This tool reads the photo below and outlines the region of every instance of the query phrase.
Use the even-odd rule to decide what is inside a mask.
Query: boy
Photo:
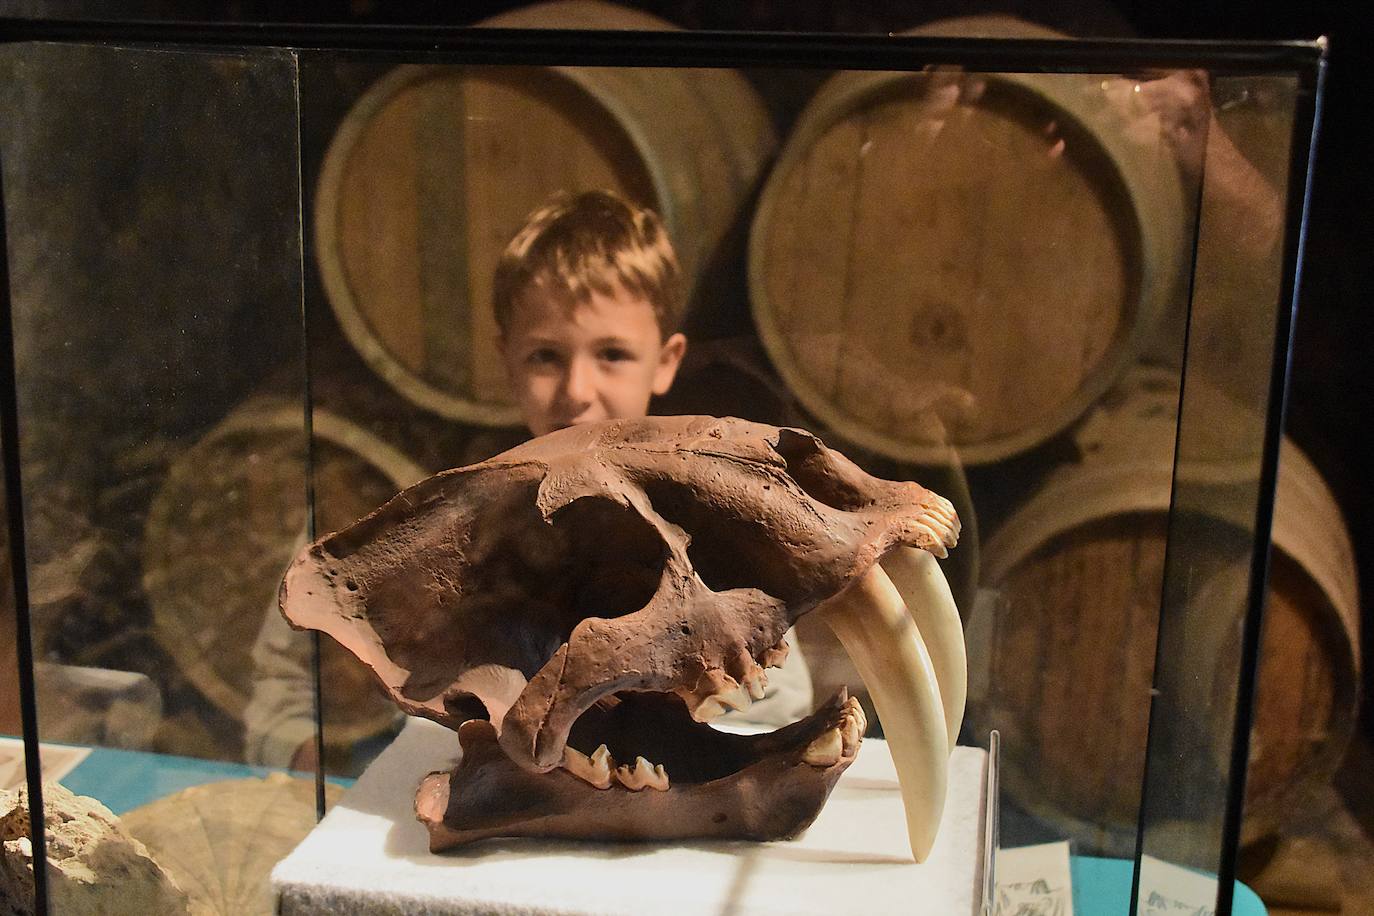
[[[646,416],[651,397],[668,392],[686,351],[686,337],[675,329],[681,308],[681,274],[676,255],[658,216],[607,191],[592,191],[574,195],[559,193],[531,214],[501,255],[493,283],[493,309],[499,332],[498,344],[512,389],[531,433],[536,436],[579,423]],[[247,713],[249,762],[314,769],[313,702],[305,635],[292,632],[273,606],[252,653],[259,673]],[[799,719],[813,711],[810,679],[794,633],[788,633],[792,651],[785,668],[770,673],[767,695],[748,709],[725,715],[720,722],[776,726]]]
[[[500,334],[498,343],[513,390],[530,431],[537,436],[578,423],[645,416],[651,396],[666,394],[686,352],[686,338],[676,330],[682,286],[678,262],[662,225],[651,211],[633,206],[608,192],[594,191],[574,196],[560,194],[534,212],[506,248],[497,267],[493,289],[493,307]]]

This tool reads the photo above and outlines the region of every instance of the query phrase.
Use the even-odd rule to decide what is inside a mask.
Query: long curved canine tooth
[[[896,587],[877,563],[845,590],[817,608],[851,657],[870,692],[891,751],[903,799],[912,854],[917,862],[924,861],[932,849],[939,826],[947,789],[949,747],[942,701],[932,661]]]
[[[900,546],[886,555],[880,563],[899,593],[929,652],[940,691],[951,753],[955,745],[964,714],[967,692],[967,660],[962,622],[949,587],[935,557],[922,549]]]

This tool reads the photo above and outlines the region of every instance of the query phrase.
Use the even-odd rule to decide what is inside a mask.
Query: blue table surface
[[[61,780],[74,793],[97,798],[117,815],[192,786],[228,779],[266,776],[281,769],[244,764],[96,747],[85,760]],[[1080,916],[1117,916],[1128,913],[1133,870],[1131,860],[1075,855],[1070,860],[1075,915]],[[1257,894],[1237,881],[1232,911],[1238,916],[1264,916],[1267,912]],[[352,785],[352,779],[330,778],[331,782],[344,786]],[[296,774],[309,779],[313,774]]]
[[[90,755],[60,781],[74,793],[98,799],[117,815],[193,786],[229,779],[256,777],[289,771],[279,768],[108,748],[92,748]],[[330,778],[330,782],[345,786],[353,784],[352,779]],[[294,773],[302,778],[313,779],[314,773]]]
[[[1118,916],[1129,913],[1129,904],[1133,875],[1133,862],[1129,860],[1073,855],[1070,860],[1075,916]],[[1242,883],[1236,881],[1232,909],[1234,916],[1266,916],[1267,910],[1257,895]]]

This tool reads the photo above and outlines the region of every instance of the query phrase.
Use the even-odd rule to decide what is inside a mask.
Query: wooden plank
[[[414,141],[417,152],[416,172],[417,248],[420,295],[418,303],[424,350],[423,377],[438,387],[465,397],[472,395],[473,311],[490,308],[486,302],[473,302],[468,296],[469,252],[469,217],[463,192],[466,171],[464,82],[460,72],[425,82],[418,104]]]
[[[771,310],[776,302],[787,317],[779,332],[784,334],[791,368],[815,389],[833,395],[840,369],[840,351],[845,334],[844,313],[851,252],[849,241],[853,228],[859,152],[863,142],[863,123],[842,118],[816,140],[802,162],[797,164],[767,216],[772,225],[790,225],[789,232],[769,236],[765,282]]]
[[[412,142],[396,142],[396,138],[414,138],[419,96],[413,88],[400,92],[364,127],[345,168],[339,194],[339,252],[358,311],[374,333],[380,346],[406,369],[419,374],[425,363],[424,330],[416,304],[421,301],[420,267],[414,255],[418,248],[417,203],[415,193],[416,151]]]

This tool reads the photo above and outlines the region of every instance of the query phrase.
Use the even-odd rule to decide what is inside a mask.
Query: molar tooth
[[[755,701],[763,699],[766,695],[767,679],[766,674],[761,670],[745,680],[745,684],[749,692],[750,697]]]
[[[617,779],[628,789],[636,792],[648,787],[661,791],[668,789],[668,780],[666,772],[662,765],[654,765],[642,756],[637,756],[633,769],[627,765],[622,765],[616,769]]]
[[[843,752],[847,756],[852,755],[856,750],[862,736],[863,732],[858,719],[848,710],[843,718],[840,730]]]
[[[716,695],[715,699],[723,706],[736,710],[748,709],[752,704],[749,692],[742,685],[738,685],[732,689]]]
[[[691,714],[693,719],[698,722],[706,722],[719,716],[724,712],[724,707],[715,696],[709,696],[700,702]]]
[[[611,774],[609,764],[609,752],[603,743],[590,758],[570,746],[565,746],[562,767],[573,775],[599,789],[608,789],[611,784]]]
[[[838,762],[843,752],[843,743],[840,731],[836,728],[831,728],[812,741],[803,753],[802,758],[803,762],[816,767],[829,767]]]
[[[775,645],[765,650],[760,654],[759,663],[764,667],[779,667],[784,664],[790,651],[790,647],[785,637],[779,640]]]

